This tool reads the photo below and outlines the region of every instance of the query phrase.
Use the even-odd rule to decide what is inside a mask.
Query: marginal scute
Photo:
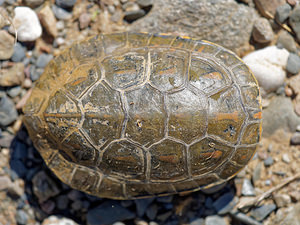
[[[223,162],[227,160],[227,158],[234,149],[233,147],[228,146],[221,142],[217,141],[212,138],[204,138],[204,139],[191,145],[188,150],[192,175],[195,176],[205,174],[214,170]]]
[[[254,154],[255,152],[256,146],[244,147],[240,146],[239,148],[238,146],[235,152],[232,157],[231,161],[232,161],[236,164],[243,166],[247,165],[247,164]]]
[[[223,88],[227,85],[229,84],[230,80],[226,72],[216,65],[215,65],[208,61],[194,56],[191,60],[191,64],[189,70],[189,80],[190,84],[202,91],[208,94],[214,92],[215,92],[219,89]]]
[[[105,172],[107,174],[115,174],[124,178],[129,179],[134,179],[145,180],[145,170],[146,166],[144,152],[142,148],[125,140],[115,142],[111,143],[104,151],[100,165],[98,166],[100,170]]]
[[[236,164],[234,164],[229,161],[227,162],[219,169],[218,174],[220,177],[220,178],[224,179],[228,179],[228,178],[233,176],[239,172],[243,167],[243,166]]]
[[[256,84],[256,81],[250,70],[247,65],[243,64],[242,64],[233,68],[232,71],[236,79],[238,84],[242,86],[253,84]],[[253,76],[249,76],[250,73]]]
[[[150,40],[149,45],[150,46],[157,46],[155,47],[159,46],[159,47],[163,46],[167,46],[169,47],[174,39],[176,38],[174,37],[169,35],[163,34],[154,34]]]
[[[198,53],[210,56],[210,57],[215,55],[216,53],[220,51],[221,47],[215,44],[211,43],[207,41],[196,41],[195,48],[194,46],[194,51],[196,54]]]
[[[221,177],[219,177],[215,174],[209,174],[195,178],[194,179],[196,183],[197,183],[199,187],[203,188],[207,187],[211,187],[213,184],[220,183],[224,182],[225,181],[219,178]]]
[[[240,134],[243,122],[245,120],[246,116],[241,103],[238,90],[235,86],[225,91],[217,93],[211,96],[208,101],[209,102],[208,117],[208,133],[219,137],[225,140],[234,144],[237,143],[239,135]]]
[[[100,83],[95,86],[83,97],[82,102],[83,109],[84,113],[84,121],[82,126],[83,130],[92,141],[95,146],[101,147],[106,143],[110,143],[112,140],[120,138],[121,134],[122,126],[122,122],[125,116],[122,108],[120,95],[118,91],[112,89],[104,84]]]
[[[249,124],[245,129],[243,133],[243,136],[241,140],[241,144],[254,144],[259,142],[261,134],[261,124],[257,123],[252,123],[254,124]]]
[[[149,150],[151,157],[151,165],[150,180],[166,180],[171,181],[180,180],[187,177],[187,170],[185,160],[186,156],[185,155],[185,147],[183,144],[175,142],[171,140],[166,139],[160,143],[152,146]]]
[[[161,93],[149,85],[146,85],[141,88],[131,91],[124,93],[127,99],[128,111],[129,116],[125,133],[125,136],[143,145],[149,146],[154,143],[160,140],[164,137],[166,114],[164,110],[164,106],[163,97]]]
[[[143,183],[133,183],[130,182],[125,184],[126,185],[125,187],[126,195],[129,199],[134,198],[138,198],[146,196],[151,196],[154,194],[151,191],[151,184]]]
[[[152,35],[148,33],[135,33],[131,32],[129,33],[128,34],[128,39],[127,41],[129,46],[127,47],[132,48],[138,48],[147,46],[148,42]]]
[[[147,53],[138,51],[136,52],[134,51],[120,55],[113,56],[105,58],[101,63],[105,71],[105,78],[106,80],[112,88],[124,90],[141,84],[145,81],[146,77],[146,73]]]
[[[160,49],[156,49],[150,52],[151,55],[150,60],[151,64],[150,81],[152,86],[163,92],[175,90],[184,85],[187,78],[187,62],[188,56],[187,52],[179,50],[177,51],[171,51],[167,52]]]
[[[103,177],[101,181],[100,186],[100,187],[94,190],[98,195],[105,196],[110,198],[121,199],[126,199],[126,197],[123,191],[124,191],[123,185],[125,185],[119,181],[111,179],[111,178],[104,176]]]
[[[187,89],[185,89],[182,91],[167,95],[168,96],[166,104],[169,112],[168,131],[168,135],[184,141],[186,143],[190,144],[193,140],[198,139],[205,135],[206,131],[207,123],[207,100],[206,95],[196,94]]]
[[[176,37],[176,38],[171,45],[171,47],[176,48],[191,50],[193,49],[195,45],[195,41],[193,39],[185,37],[181,37],[180,36]]]
[[[25,107],[24,105],[23,111],[25,114],[29,114],[38,113],[40,110],[42,106],[46,101],[48,96],[45,93],[45,92],[37,88],[34,88],[31,95],[27,101]]]
[[[103,36],[103,40],[105,52],[107,55],[112,54],[114,51],[118,51],[117,50],[125,47],[126,43],[127,36],[126,33],[114,33],[110,34],[107,34]]]
[[[240,61],[234,53],[227,50],[222,49],[222,51],[218,52],[218,55],[217,53],[216,58],[221,59],[219,60],[225,64],[225,66],[230,67],[235,65],[239,63],[241,63],[241,59]]]
[[[257,85],[253,86],[246,86],[241,88],[243,101],[246,106],[259,109],[260,107],[261,109],[261,104],[260,99],[259,90]]]

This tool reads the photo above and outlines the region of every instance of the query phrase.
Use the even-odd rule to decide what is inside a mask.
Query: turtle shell
[[[118,199],[129,199],[172,194],[197,190],[219,184],[231,178],[245,166],[254,154],[261,135],[261,103],[258,84],[248,67],[232,52],[210,42],[196,40],[186,37],[178,37],[161,34],[153,35],[146,33],[117,33],[96,36],[72,45],[49,63],[41,77],[35,84],[30,97],[24,108],[24,122],[35,145],[50,169],[64,182],[72,187],[96,196]]]

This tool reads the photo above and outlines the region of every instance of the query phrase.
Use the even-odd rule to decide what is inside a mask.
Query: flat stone
[[[290,141],[291,141],[291,144],[296,145],[300,145],[300,132],[297,132],[293,134]]]
[[[254,51],[243,58],[244,61],[250,68],[258,81],[261,88],[264,93],[269,93],[275,91],[280,87],[283,86],[286,76],[285,67],[287,63],[289,52],[284,49],[280,49],[275,46],[270,46],[268,47]]]
[[[287,2],[284,0],[254,0],[254,2],[257,8],[261,14],[265,17],[270,19],[275,16],[276,10],[279,6],[283,5]]]
[[[56,20],[55,16],[53,12],[48,4],[46,4],[40,11],[39,13],[41,22],[43,27],[44,27],[48,34],[49,34],[53,37],[56,37],[57,35]]]
[[[80,29],[84,29],[88,27],[91,21],[91,17],[89,13],[84,13],[80,15],[79,18],[79,27]]]
[[[24,194],[24,181],[22,179],[18,179],[16,180],[12,183],[11,184],[8,189],[8,193],[13,196],[19,198]]]
[[[274,162],[272,157],[270,156],[268,156],[264,161],[264,165],[267,167],[271,166],[273,163]]]
[[[271,42],[274,38],[274,34],[271,26],[269,22],[266,18],[260,18],[256,20],[254,24],[253,31],[252,35],[254,40],[258,43],[267,43]]]
[[[237,211],[235,212],[230,214],[235,218],[235,219],[245,224],[250,225],[263,225],[263,224],[252,218],[241,212],[237,212]],[[215,225],[217,225],[216,223]]]
[[[53,55],[49,54],[42,53],[38,58],[35,64],[36,64],[37,67],[42,68],[46,67],[47,64],[53,59]]]
[[[66,10],[55,5],[52,5],[52,10],[56,18],[60,20],[68,20],[72,18],[72,14]]]
[[[147,13],[142,9],[138,9],[140,10],[127,11],[123,14],[125,14],[124,16],[124,20],[126,20],[126,21],[131,23],[132,22],[138,19],[139,19],[145,15]]]
[[[289,205],[291,202],[291,197],[287,194],[276,194],[272,196],[274,197],[273,198],[278,208],[289,206]]]
[[[8,33],[8,32],[4,30],[0,30],[0,60],[5,60],[11,58],[12,54],[13,56],[14,46],[14,37]]]
[[[219,215],[224,215],[226,214],[233,209],[233,208],[237,203],[237,199],[234,198],[234,194],[230,192],[228,192],[219,197],[215,202],[214,200],[213,206],[215,210],[216,210]]]
[[[291,53],[290,52],[288,59],[286,69],[289,73],[294,74],[296,74],[300,72],[300,58],[297,54]]]
[[[225,219],[224,218],[217,215],[212,215],[214,216],[207,216],[205,219],[205,225],[227,225],[227,223]]]
[[[262,166],[264,164],[261,162],[257,162],[259,163],[255,166],[251,179],[252,177],[252,181],[255,186],[256,184],[260,179],[261,177]]]
[[[44,202],[45,201],[51,197],[55,196],[60,192],[57,186],[53,180],[43,171],[40,171],[34,176],[32,180],[33,186],[33,191],[35,195],[38,199],[40,203]]]
[[[276,209],[276,205],[274,204],[270,204],[266,205],[263,205],[252,210],[251,211],[251,216],[257,220],[257,221],[261,221],[265,218]]]
[[[21,62],[26,56],[26,48],[22,46],[19,42],[17,42],[14,47],[14,51],[12,56],[11,59],[14,62]]]
[[[298,4],[292,11],[292,12],[289,17],[289,23],[296,34],[296,36],[299,43],[300,41],[300,5]]]
[[[13,98],[17,96],[20,95],[21,91],[22,93],[22,88],[19,86],[14,86],[16,87],[12,87],[9,89],[7,91],[8,97],[9,95],[12,99]]]
[[[31,8],[35,8],[41,5],[42,3],[43,5],[44,0],[23,0],[22,3],[23,1],[25,5],[30,7]]]
[[[280,23],[284,23],[286,19],[287,20],[292,9],[292,7],[288,4],[287,3],[282,5],[281,5],[276,8],[275,19]]]
[[[277,97],[273,97],[269,105],[266,109],[263,110],[263,134],[266,138],[267,137],[273,134],[277,130],[282,129],[288,132],[295,132],[297,125],[300,124],[300,117],[298,117],[294,111],[293,106],[291,99],[286,97],[280,96]]]
[[[21,85],[24,79],[24,67],[23,63],[14,63],[11,67],[5,68],[0,69],[0,86],[7,87]]]
[[[28,215],[27,214],[24,210],[20,209],[21,210],[17,210],[16,216],[16,220],[18,224],[24,225],[27,224],[28,219]]]
[[[297,50],[296,42],[295,41],[292,35],[287,32],[288,31],[282,30],[281,30],[278,36],[277,42],[277,46],[280,48],[284,48],[290,52],[294,52],[294,54]]]
[[[16,7],[14,10],[15,15],[13,19],[13,23],[16,29],[18,34],[17,37],[19,41],[33,41],[40,37],[42,33],[42,28],[40,24],[39,20],[36,14],[33,10],[28,7],[24,7],[23,6],[19,7]],[[10,28],[10,32],[14,32],[14,30],[12,26]]]
[[[193,1],[187,0],[165,0],[163,1],[156,1],[151,10],[146,16],[134,22],[128,29],[132,31],[146,31],[152,33],[171,33],[184,35],[201,39],[209,40],[217,43],[234,51],[237,51],[244,47],[249,47],[249,42],[254,22],[258,17],[254,9],[250,7],[240,4],[233,0],[220,1],[210,0]]]
[[[145,8],[153,5],[153,0],[138,0],[136,1],[138,5],[142,8]]]
[[[242,195],[247,196],[255,196],[255,191],[253,186],[250,180],[246,178],[244,178],[242,189]]]
[[[134,201],[136,205],[136,212],[139,217],[141,217],[145,214],[146,210],[150,204],[154,201],[154,198],[146,198],[144,199],[138,199],[134,200]]]
[[[10,147],[12,142],[14,138],[14,137],[15,136],[11,135],[7,134],[9,135],[2,135],[0,138],[0,146],[3,148],[8,148]]]
[[[135,218],[135,214],[130,211],[127,209],[122,207],[117,201],[109,200],[89,210],[88,209],[87,218],[87,224],[92,225],[107,224],[111,224],[118,221],[121,221]]]
[[[15,107],[14,102],[9,98],[7,96],[4,92],[0,92],[0,126],[5,127],[3,126],[7,126],[16,120],[18,116],[18,114]]]
[[[282,156],[282,161],[288,164],[291,162],[289,155],[286,153],[285,152]]]

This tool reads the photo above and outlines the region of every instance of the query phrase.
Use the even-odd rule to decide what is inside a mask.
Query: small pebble
[[[0,191],[6,190],[6,189],[12,185],[12,183],[9,177],[7,176],[0,176]]]
[[[251,181],[249,179],[245,178],[243,182],[242,191],[242,195],[247,196],[255,196],[255,191],[253,186],[252,185]]]
[[[20,86],[17,86],[13,87],[7,90],[7,94],[12,98],[13,98],[19,95],[20,94],[22,90]]]
[[[296,36],[299,42],[300,40],[300,4],[298,4],[292,11],[289,17],[289,23],[296,34]]]
[[[269,204],[267,205],[263,205],[252,210],[251,211],[251,216],[257,220],[257,221],[261,221],[265,219],[268,215],[276,209],[276,205],[274,204]]]
[[[23,83],[23,87],[26,88],[27,88],[27,89],[32,87],[32,83],[31,79],[27,78],[26,77]]]
[[[143,9],[139,9],[139,10],[130,11],[126,11],[125,13],[124,20],[130,23],[142,17],[146,14],[144,10]]]
[[[53,215],[49,217],[45,219],[44,218],[42,225],[78,225],[77,223],[72,220],[71,219],[59,216],[55,216]]]
[[[274,197],[273,198],[278,208],[285,207],[289,206],[289,205],[291,202],[291,197],[287,194],[276,194],[272,196]]]
[[[45,0],[24,0],[22,1],[26,4],[25,5],[30,7],[31,8],[35,8],[41,5]]]
[[[63,210],[67,209],[69,201],[68,197],[66,196],[68,195],[59,195],[56,199],[56,207],[61,210]]]
[[[286,153],[282,155],[282,161],[288,164],[291,162],[291,161],[288,154],[287,155]]]
[[[56,26],[57,30],[60,31],[64,30],[65,27],[64,22],[65,21],[59,20],[61,21],[57,21]]]
[[[300,126],[299,124],[296,128],[296,132],[300,132]]]
[[[293,134],[290,141],[292,145],[300,145],[300,132],[297,132]]]
[[[19,42],[17,42],[14,47],[14,52],[11,58],[12,61],[15,62],[21,62],[26,56],[26,48],[22,46]]]
[[[53,37],[56,37],[57,35],[56,19],[54,14],[49,5],[47,4],[40,10],[39,14],[41,22],[43,26],[47,32],[49,34]]]
[[[30,68],[30,78],[32,81],[36,81],[40,76],[43,72],[45,70],[42,68],[36,68],[33,64]]]
[[[284,23],[287,18],[288,18],[290,13],[292,9],[292,7],[288,4],[283,4],[285,5],[281,5],[276,8],[275,19],[280,23]]]
[[[18,114],[16,110],[14,102],[9,98],[7,96],[4,92],[0,92],[0,126],[7,126],[16,120],[18,116]]]
[[[241,212],[234,212],[230,214],[237,220],[243,223],[243,224],[252,225],[263,225],[263,224],[250,217],[245,214]],[[219,224],[215,224],[213,225],[217,225]]]
[[[270,186],[272,183],[273,182],[269,179],[267,179],[266,181],[265,179],[265,184],[266,186]]]
[[[53,58],[53,55],[49,54],[42,53],[38,58],[36,62],[36,66],[40,68],[44,68]]]
[[[8,33],[8,32],[4,30],[0,30],[0,60],[5,60],[11,58],[12,54],[13,56],[14,48],[14,37]]]
[[[42,210],[48,214],[50,214],[54,211],[55,207],[55,202],[52,200],[48,200],[40,204]]]
[[[137,0],[137,4],[142,8],[145,8],[153,5],[153,0]]]
[[[36,14],[33,10],[28,7],[16,7],[14,10],[15,15],[13,19],[13,25],[14,23],[18,34],[17,37],[19,41],[33,41],[40,37],[42,33],[42,28],[38,18]],[[10,28],[10,32],[14,32],[14,30],[12,26]]]
[[[267,167],[271,166],[273,163],[274,162],[272,157],[270,156],[268,156],[264,161],[264,165]]]
[[[17,210],[16,216],[16,220],[18,224],[24,225],[27,224],[28,218],[28,216],[24,210]]]
[[[14,63],[13,65],[7,68],[0,69],[0,75],[1,73],[0,80],[0,86],[7,87],[21,85],[24,79],[24,67],[23,63]]]
[[[297,50],[296,42],[291,34],[284,30],[281,30],[278,36],[277,42],[277,46],[280,48],[284,48],[290,52],[296,52]]]
[[[71,8],[75,5],[76,1],[77,0],[55,0],[56,5],[60,7],[68,9],[69,8]]]
[[[72,14],[64,9],[59,7],[55,5],[52,5],[52,10],[56,18],[60,20],[68,20],[72,18]]]
[[[253,31],[252,36],[253,34],[253,39],[258,43],[267,43],[273,40],[274,38],[274,34],[271,26],[269,22],[266,18],[262,18],[257,19],[254,24]]]
[[[90,14],[86,13],[84,13],[80,15],[79,18],[79,27],[80,29],[84,29],[88,27],[91,21],[91,17]]]
[[[216,210],[219,215],[223,215],[226,214],[233,209],[233,208],[236,204],[237,203],[237,199],[234,198],[234,194],[230,192],[228,192],[219,197],[215,202],[214,200],[213,206],[215,210]]]
[[[291,53],[290,52],[288,59],[286,69],[289,73],[293,74],[297,74],[300,70],[300,58],[297,54]]]

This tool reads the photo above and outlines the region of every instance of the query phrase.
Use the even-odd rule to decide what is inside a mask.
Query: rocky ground
[[[239,225],[247,224],[254,225],[264,224],[271,225],[277,224],[292,225],[300,224],[300,59],[299,55],[300,31],[300,4],[299,0],[152,0],[48,0],[0,0],[0,165],[0,224],[111,224],[120,225],[124,224],[151,225],[159,224],[222,225],[230,224]],[[126,30],[170,33],[190,36],[218,43],[232,50],[241,56],[254,73],[260,85],[263,98],[263,137],[257,153],[247,167],[243,170],[231,181],[213,191],[197,192],[181,196],[171,196],[131,201],[117,201],[97,198],[72,189],[58,180],[49,170],[34,147],[22,123],[22,107],[27,98],[34,81],[38,79],[47,63],[63,49],[74,42],[94,34]]]

